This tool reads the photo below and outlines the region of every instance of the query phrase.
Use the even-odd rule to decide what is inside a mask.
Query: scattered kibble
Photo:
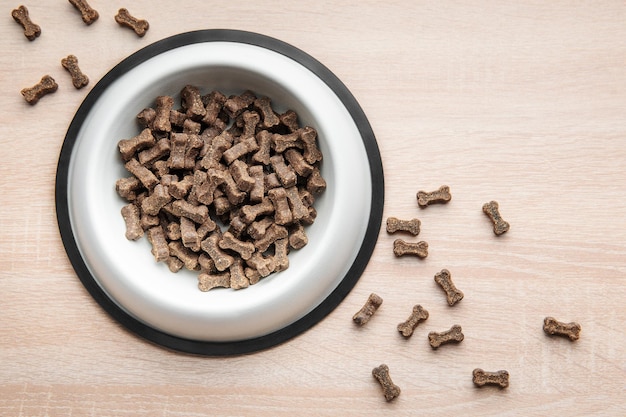
[[[39,25],[33,23],[29,15],[29,12],[26,6],[22,5],[16,9],[12,10],[12,16],[15,21],[23,27],[25,37],[30,41],[34,40],[41,35],[41,29]]]

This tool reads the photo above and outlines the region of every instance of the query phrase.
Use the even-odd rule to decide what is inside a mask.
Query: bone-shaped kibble
[[[381,386],[386,401],[391,401],[400,395],[401,391],[400,387],[394,384],[390,377],[389,373],[389,369],[386,364],[382,364],[372,370],[372,374]]]
[[[441,271],[435,274],[434,279],[437,284],[445,291],[448,304],[452,306],[459,301],[463,299],[464,295],[462,291],[458,290],[452,281],[451,277],[451,273],[446,269],[442,269]]]
[[[235,260],[234,258],[219,248],[218,243],[220,237],[218,233],[214,233],[207,238],[201,243],[201,247],[211,258],[215,262],[215,266],[218,271],[223,271],[227,269],[232,265]]]
[[[410,233],[413,235],[418,235],[420,232],[421,221],[416,218],[409,220],[401,220],[397,218],[393,217],[389,217],[386,222],[386,229],[388,233],[394,233],[398,231],[402,231]]]
[[[567,323],[559,321],[552,317],[545,317],[544,322],[543,329],[546,334],[553,335],[563,336],[568,338],[573,341],[579,339],[581,328],[580,324],[573,322]]]
[[[429,342],[432,348],[435,349],[444,344],[455,342],[457,343],[463,341],[464,337],[461,326],[459,325],[453,325],[449,330],[442,332],[430,332],[428,335]]]
[[[412,313],[406,321],[402,323],[398,324],[397,329],[404,337],[410,337],[413,333],[415,329],[421,321],[425,321],[429,316],[428,311],[424,309],[421,305],[415,305],[412,310]]]
[[[228,271],[221,273],[213,273],[203,272],[198,275],[198,287],[201,291],[205,292],[217,287],[223,287],[227,288],[230,287],[230,273]]]
[[[503,220],[499,212],[499,203],[495,201],[491,201],[483,205],[482,210],[491,220],[493,224],[493,230],[496,235],[500,235],[508,231],[510,227],[509,223]]]
[[[382,303],[383,299],[375,293],[371,293],[368,298],[366,302],[360,310],[353,316],[353,320],[357,325],[361,326],[367,323]]]
[[[70,73],[72,79],[72,83],[75,88],[79,89],[85,86],[89,83],[89,78],[84,74],[83,74],[78,65],[78,60],[76,56],[72,55],[68,55],[67,57],[62,59],[61,62],[62,66]]]
[[[28,9],[22,5],[16,9],[12,10],[12,16],[16,22],[22,26],[24,30],[24,34],[29,41],[32,41],[41,35],[41,30],[40,26],[32,22],[30,18]]]
[[[99,15],[97,11],[90,6],[86,0],[68,0],[81,14],[82,19],[85,24],[90,25],[98,19]]]
[[[477,387],[481,387],[485,385],[497,385],[501,388],[505,388],[509,386],[509,375],[508,371],[504,370],[500,370],[495,372],[491,372],[485,371],[479,368],[473,369],[473,382]]]
[[[238,239],[231,233],[227,231],[223,235],[221,240],[219,240],[218,244],[221,249],[228,249],[236,252],[240,255],[243,260],[248,260],[256,250],[255,245],[251,242],[245,242]]]
[[[22,89],[21,92],[22,95],[27,102],[32,105],[36,104],[40,98],[48,94],[53,93],[58,90],[58,85],[52,77],[46,74],[37,84],[32,87]]]
[[[443,184],[438,190],[430,192],[422,191],[418,191],[417,196],[417,200],[419,207],[424,208],[432,204],[439,203],[446,203],[451,200],[451,196],[449,187]]]
[[[421,258],[426,258],[428,255],[428,243],[424,241],[414,242],[415,243],[406,242],[401,239],[396,239],[393,243],[393,252],[396,257],[399,257],[407,255],[415,256]]]
[[[124,221],[126,226],[126,230],[125,235],[128,240],[136,240],[143,236],[144,231],[140,223],[140,211],[138,207],[134,204],[130,203],[122,207],[121,212]]]

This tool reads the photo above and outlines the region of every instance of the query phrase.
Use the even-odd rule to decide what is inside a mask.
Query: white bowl
[[[68,130],[59,160],[57,175],[57,217],[66,251],[81,281],[103,308],[134,333],[167,348],[208,355],[225,355],[255,351],[283,342],[309,328],[333,310],[357,282],[371,255],[380,228],[384,193],[382,164],[374,135],[359,105],[343,84],[323,65],[300,50],[275,39],[253,33],[227,30],[208,30],[186,33],[162,40],[135,53],[111,70],[92,90],[79,109]],[[316,223],[306,228],[310,244],[289,254],[290,268],[274,274],[243,290],[219,289],[203,292],[197,289],[197,273],[184,270],[174,275],[163,263],[155,263],[146,238],[128,242],[120,210],[125,202],[115,191],[115,181],[128,175],[119,156],[117,141],[137,135],[139,131],[135,116],[159,95],[177,96],[185,84],[197,85],[203,93],[216,89],[228,94],[236,94],[248,89],[271,98],[276,111],[295,110],[301,124],[313,126],[318,132],[319,146],[324,156],[321,169],[328,187],[315,203],[317,214]]]

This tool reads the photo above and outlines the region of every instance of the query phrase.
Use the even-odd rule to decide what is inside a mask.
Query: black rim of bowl
[[[243,354],[263,350],[284,342],[304,332],[320,321],[336,308],[357,283],[372,255],[378,236],[382,220],[384,196],[383,168],[379,150],[373,131],[361,107],[347,88],[331,71],[318,61],[298,48],[279,40],[257,33],[225,29],[210,29],[184,33],[163,39],[143,48],[126,58],[106,74],[89,93],[79,108],[68,129],[61,149],[57,168],[55,192],[57,220],[65,250],[78,277],[89,293],[108,314],[134,334],[163,347],[187,353],[211,356],[223,356]],[[69,214],[68,187],[68,173],[72,151],[80,129],[86,117],[103,92],[119,77],[143,62],[163,52],[186,45],[215,41],[223,41],[255,45],[284,55],[294,60],[311,71],[331,88],[346,108],[355,122],[363,141],[369,162],[372,185],[371,209],[365,235],[358,253],[346,275],[330,295],[308,314],[295,322],[267,335],[239,341],[219,342],[192,340],[170,335],[143,323],[131,316],[118,306],[101,288],[87,267],[79,251],[71,225]]]

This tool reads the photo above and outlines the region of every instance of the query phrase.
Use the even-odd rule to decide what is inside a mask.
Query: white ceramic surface
[[[150,58],[124,74],[111,84],[92,107],[77,136],[68,172],[69,215],[74,236],[85,263],[100,286],[117,305],[137,320],[173,336],[200,341],[228,342],[244,340],[266,335],[297,321],[317,306],[337,287],[356,258],[366,231],[371,206],[372,190],[367,154],[355,122],[334,92],[312,72],[287,56],[258,46],[241,43],[216,41],[182,46]],[[197,85],[203,94],[214,89],[236,94],[248,89],[271,98],[275,108],[280,112],[290,108],[297,111],[301,125],[311,125],[317,129],[324,158],[321,171],[329,186],[314,204],[318,214],[315,224],[307,228],[309,244],[302,249],[290,253],[290,267],[285,271],[274,274],[243,290],[219,289],[203,292],[197,289],[197,273],[184,270],[176,274],[170,272],[165,264],[155,262],[145,237],[138,241],[126,241],[120,210],[125,203],[117,194],[114,186],[117,179],[128,175],[119,156],[116,143],[139,132],[134,116],[144,108],[152,105],[157,95],[177,95],[185,84]]]

